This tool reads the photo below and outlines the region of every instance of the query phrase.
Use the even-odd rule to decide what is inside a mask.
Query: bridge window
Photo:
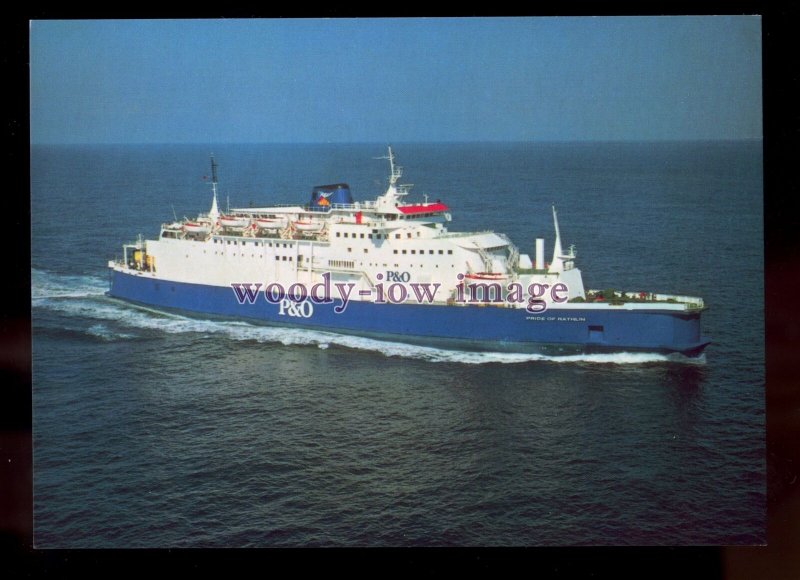
[[[395,234],[395,238],[398,239],[402,238],[400,237],[402,236],[398,233],[399,234]]]

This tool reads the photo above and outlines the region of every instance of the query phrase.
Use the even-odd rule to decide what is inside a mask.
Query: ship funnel
[[[535,248],[535,269],[540,270],[544,270],[545,268],[544,256],[545,250],[545,240],[542,238],[537,238]]]

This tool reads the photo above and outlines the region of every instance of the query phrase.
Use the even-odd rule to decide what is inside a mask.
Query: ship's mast
[[[386,193],[403,196],[409,193],[410,184],[397,185],[398,180],[402,177],[403,171],[403,167],[395,164],[395,156],[391,147],[392,146],[388,146],[388,155],[376,159],[388,159],[390,166],[389,187]]]
[[[549,272],[552,273],[562,272],[573,267],[573,261],[575,258],[574,245],[570,246],[569,254],[564,254],[562,247],[560,232],[555,206],[552,206],[555,232],[556,235],[554,244],[553,257],[550,265]]]
[[[390,187],[395,187],[397,181],[402,175],[402,167],[394,164],[395,158],[391,146],[388,146],[388,155],[384,158],[389,160],[390,164]]]
[[[213,220],[217,219],[219,215],[217,196],[217,165],[214,158],[212,153],[211,158],[212,180],[212,187],[213,197],[211,209],[209,213],[209,217]]]
[[[555,238],[553,256],[549,270],[551,273],[563,271],[563,263],[562,256],[563,252],[561,243],[560,232],[555,206],[553,204],[552,209],[556,237]]]
[[[388,146],[388,155],[376,159],[385,159],[389,161],[390,165],[389,185],[385,193],[379,197],[377,207],[380,209],[386,209],[393,208],[398,204],[399,198],[408,194],[412,184],[397,184],[398,180],[402,177],[403,169],[401,166],[395,164],[395,157],[391,147],[392,146]]]

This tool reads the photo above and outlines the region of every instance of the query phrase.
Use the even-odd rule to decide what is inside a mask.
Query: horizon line
[[[426,144],[565,144],[588,143],[686,143],[764,141],[764,136],[757,137],[719,138],[695,138],[645,139],[574,139],[520,140],[516,139],[506,140],[377,140],[351,141],[130,141],[66,142],[31,141],[29,146],[128,146],[151,145],[262,145],[347,145]]]

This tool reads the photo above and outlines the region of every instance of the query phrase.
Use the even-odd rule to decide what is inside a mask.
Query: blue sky
[[[762,136],[761,63],[761,19],[756,16],[610,17],[396,19],[35,21],[31,22],[31,142],[36,143],[154,143],[499,141],[746,139]]]

